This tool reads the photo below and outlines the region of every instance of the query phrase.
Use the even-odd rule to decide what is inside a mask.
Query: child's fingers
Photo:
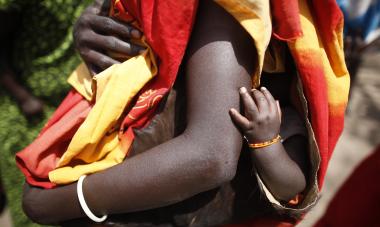
[[[235,109],[231,108],[229,111],[231,117],[234,123],[243,130],[248,130],[250,127],[250,123],[248,119],[243,116]]]
[[[247,118],[250,120],[254,119],[258,114],[258,109],[256,105],[251,96],[245,87],[241,87],[239,90],[240,95],[244,105],[244,110]]]
[[[270,110],[275,111],[277,110],[276,101],[273,97],[272,95],[267,88],[263,87],[261,87],[261,91],[266,98],[268,102]]]
[[[267,113],[269,111],[269,107],[268,102],[266,98],[263,93],[258,90],[254,89],[253,91],[252,89],[253,96],[257,105],[258,109],[260,113]]]
[[[279,118],[281,124],[282,118],[282,113],[279,101],[277,100],[276,99],[276,103],[278,114],[279,112]]]

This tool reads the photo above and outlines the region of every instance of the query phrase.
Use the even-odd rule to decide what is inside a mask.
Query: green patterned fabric
[[[0,172],[8,199],[8,206],[11,212],[14,226],[19,227],[38,226],[30,221],[23,213],[21,206],[22,187],[24,182],[24,177],[15,165],[15,154],[29,144],[37,135],[43,125],[66,94],[69,89],[66,79],[79,62],[79,58],[75,52],[72,40],[72,29],[75,21],[82,11],[93,0],[83,0],[79,1],[69,0],[19,0],[0,0],[0,10],[16,9],[22,12],[22,21],[19,34],[15,40],[15,46],[13,50],[13,63],[19,72],[19,81],[44,102],[44,117],[37,119],[31,119],[27,120],[20,110],[15,100],[0,87]]]

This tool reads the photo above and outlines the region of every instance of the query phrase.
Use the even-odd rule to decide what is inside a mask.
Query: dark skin
[[[108,17],[109,9],[109,0],[97,0],[85,10],[80,17],[74,27],[74,35],[75,45],[82,58],[90,70],[94,74],[99,73],[114,64],[120,63],[120,61],[109,56],[106,52],[112,52],[133,57],[139,54],[144,48],[134,43],[134,41],[141,38],[142,34],[139,30],[127,24],[122,23],[112,18]],[[124,40],[129,40],[128,42]]]
[[[241,134],[232,122],[228,112],[229,108],[239,109],[239,96],[236,91],[241,87],[248,87],[251,83],[251,76],[255,69],[252,63],[256,62],[255,49],[249,36],[237,22],[226,12],[220,7],[211,1],[201,1],[196,22],[190,42],[185,63],[187,84],[187,128],[180,136],[140,154],[127,159],[123,163],[98,173],[88,176],[84,182],[83,188],[86,201],[91,210],[97,215],[123,213],[150,209],[163,206],[181,201],[201,192],[217,187],[233,179],[235,175],[242,144]],[[50,224],[85,216],[79,204],[76,192],[76,183],[49,190],[45,190],[25,185],[23,203],[25,213],[34,221],[44,224]],[[228,136],[221,136],[219,132],[228,132]],[[294,195],[298,193],[296,188]]]
[[[295,191],[302,192],[306,186],[306,180],[301,168],[304,167],[297,164],[297,159],[292,158],[292,156],[305,156],[300,153],[306,149],[304,138],[300,137],[292,137],[284,141],[284,144],[279,141],[269,146],[259,148],[251,149],[251,156],[255,166],[264,182],[269,188],[276,198],[283,201],[287,201],[293,198]],[[244,116],[234,109],[230,109],[230,114],[232,119],[241,130],[249,143],[254,144],[272,140],[280,133],[281,117],[281,110],[278,102],[274,98],[267,88],[263,87],[260,90],[254,89],[250,92],[244,87],[239,90],[244,110]]]

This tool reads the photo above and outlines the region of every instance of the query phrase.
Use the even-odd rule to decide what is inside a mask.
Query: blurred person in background
[[[1,26],[0,32],[1,46],[0,132],[0,163],[2,180],[14,226],[19,227],[36,226],[24,214],[21,207],[22,189],[24,182],[22,174],[17,170],[14,159],[15,153],[27,145],[35,138],[47,119],[68,91],[69,87],[66,81],[68,74],[79,64],[79,58],[75,52],[72,36],[73,23],[82,11],[92,0],[77,1],[67,0],[58,1],[54,0],[33,0],[27,1],[19,0],[0,0],[0,10],[2,18],[0,22]],[[42,112],[42,119],[26,117],[42,111]],[[42,110],[42,102],[45,106]],[[7,20],[2,19],[6,16]]]
[[[336,0],[342,10],[345,18],[344,34],[345,52],[348,70],[349,70],[351,79],[351,85],[355,83],[357,74],[361,63],[364,52],[372,47],[376,47],[379,48],[380,42],[380,0]]]
[[[12,96],[19,103],[21,111],[28,117],[41,113],[43,111],[42,107],[42,102],[27,91],[27,89],[17,82],[16,74],[12,66],[12,55],[13,41],[17,32],[20,20],[19,16],[16,11],[10,10],[12,11],[0,11],[0,54],[0,83]]]

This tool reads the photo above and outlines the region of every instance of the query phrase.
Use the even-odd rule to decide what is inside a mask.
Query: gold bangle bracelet
[[[266,147],[278,142],[281,141],[281,137],[279,134],[278,136],[271,140],[259,143],[248,143],[249,147],[254,149]]]

